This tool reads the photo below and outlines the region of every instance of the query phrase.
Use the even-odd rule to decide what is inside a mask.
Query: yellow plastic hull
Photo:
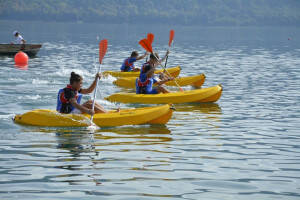
[[[166,124],[172,116],[172,110],[169,105],[164,105],[162,106],[150,107],[142,108],[121,110],[120,112],[112,111],[105,113],[94,114],[93,122],[98,126],[101,127],[106,127],[128,125],[151,124]],[[14,121],[19,124],[37,126],[60,127],[85,127],[90,126],[90,116],[86,114],[61,114],[56,111],[52,110],[42,109],[30,111],[20,115],[15,115]]]
[[[217,85],[215,86],[207,88],[186,91],[180,92],[182,91],[163,94],[146,94],[124,93],[117,93],[105,98],[107,100],[112,102],[133,103],[144,103],[151,104],[178,103],[201,102],[213,102],[217,101],[220,97],[222,93],[222,87],[221,85]]]
[[[201,87],[203,84],[205,80],[205,75],[203,74],[198,75],[178,78],[175,79],[178,85],[181,86],[185,86],[189,85],[197,87]],[[113,83],[118,86],[128,88],[135,88],[136,77],[129,77],[127,78],[122,78],[118,79],[115,81]],[[170,86],[177,86],[174,80],[173,81],[169,81],[165,83],[165,85]]]
[[[114,77],[138,77],[140,74],[140,72],[128,72],[112,71],[107,71],[103,72],[103,75],[108,76],[106,75],[110,75]],[[170,74],[172,77],[176,77],[180,74],[180,70],[181,70],[180,66],[175,66],[177,67],[168,68],[166,69]],[[155,72],[156,74],[159,73],[163,72],[162,68],[161,70],[156,70]]]

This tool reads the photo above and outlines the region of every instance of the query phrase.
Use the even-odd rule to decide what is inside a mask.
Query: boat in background
[[[177,86],[177,84],[180,86],[186,86],[190,85],[195,87],[198,88],[202,86],[205,80],[205,75],[203,74],[199,74],[199,75],[184,77],[175,78],[176,82],[174,80],[166,82],[165,85],[170,86]],[[136,77],[128,77],[124,78],[120,78],[114,81],[113,84],[114,84],[121,87],[130,88],[135,88],[136,86]],[[154,85],[156,85],[155,83]]]
[[[0,55],[14,56],[14,55],[20,51],[22,51],[28,55],[29,57],[33,57],[37,55],[38,52],[42,46],[41,44],[0,44]]]
[[[110,76],[117,77],[138,77],[140,75],[140,71],[134,72],[129,72],[113,71],[104,71],[103,74],[105,76],[112,75]],[[176,67],[167,68],[165,69],[169,72],[166,74],[170,74],[172,77],[176,78],[179,75],[181,70],[180,66],[176,66]],[[159,69],[161,70],[155,70],[154,74],[155,73],[156,74],[164,72],[164,69]]]
[[[166,104],[189,103],[195,102],[202,103],[215,102],[221,97],[222,91],[223,89],[221,85],[217,85],[212,87],[200,89],[191,90],[174,92],[167,93],[153,94],[146,94],[124,93],[116,93],[109,96],[105,98],[107,100],[112,102],[129,103],[155,104],[163,104],[168,103]]]

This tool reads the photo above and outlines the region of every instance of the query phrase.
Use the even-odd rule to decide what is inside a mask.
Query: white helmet
[[[14,37],[18,32],[19,31],[14,31],[13,33]]]

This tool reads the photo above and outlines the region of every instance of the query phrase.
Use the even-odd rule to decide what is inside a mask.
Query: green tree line
[[[259,25],[300,25],[300,0],[0,0],[0,19],[5,20],[29,20],[52,21],[90,22],[105,23],[130,23],[134,24],[149,23],[175,24],[194,25],[231,25],[236,26]]]

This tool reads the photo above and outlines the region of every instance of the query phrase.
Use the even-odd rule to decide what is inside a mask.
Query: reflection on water
[[[145,126],[135,127],[124,127],[108,129],[103,129],[97,130],[94,137],[99,140],[107,140],[102,142],[104,143],[102,144],[96,144],[100,146],[115,145],[119,146],[122,145],[148,145],[161,144],[172,141],[172,139],[169,135],[171,132],[166,126],[162,125],[143,125]]]
[[[155,134],[170,134],[171,132],[166,125],[143,125],[139,126],[121,127],[110,128],[106,128],[100,129],[96,131],[97,133],[108,132],[113,132],[117,134],[124,135],[136,135]]]
[[[221,107],[216,103],[191,103],[187,104],[176,104],[175,107],[176,111],[181,112],[200,112],[204,114],[212,114],[221,115],[222,113]]]
[[[16,69],[23,70],[28,70],[28,65],[27,64],[25,65],[14,65]]]
[[[95,149],[94,146],[93,141],[94,143],[94,138],[93,133],[89,133],[81,131],[81,132],[76,131],[72,130],[62,130],[58,132],[56,132],[57,140],[58,145],[56,146],[60,149],[62,149],[70,151],[74,157],[79,157],[80,153],[93,151]]]

